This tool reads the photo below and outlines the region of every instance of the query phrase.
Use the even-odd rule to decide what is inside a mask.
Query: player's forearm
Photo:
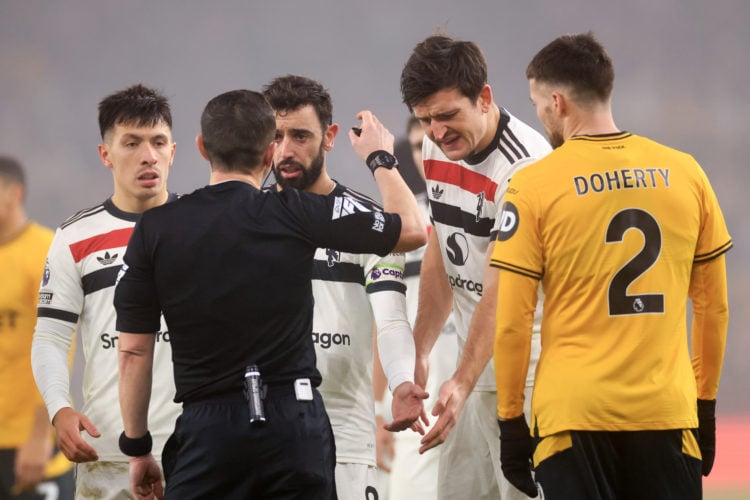
[[[377,326],[377,348],[381,364],[391,390],[395,389],[401,382],[414,382],[415,353],[414,342],[410,325],[407,317],[405,297],[403,293],[391,290],[372,293],[369,296]]]
[[[70,377],[68,359],[73,336],[73,329],[65,324],[51,320],[40,318],[32,341],[31,360],[32,369],[37,387],[46,405],[50,422],[60,409],[66,407],[72,407],[69,384]]]
[[[697,384],[698,399],[714,400],[717,394],[724,356],[729,313],[728,308],[725,257],[722,256],[707,262],[694,265],[691,276],[690,295],[693,306],[692,335],[692,361]]]
[[[423,259],[421,267],[417,314],[414,327],[414,336],[417,357],[427,358],[439,336],[441,331],[449,316],[453,306],[453,295],[447,277],[435,231],[432,231]]]
[[[468,388],[468,390],[472,390],[481,374],[492,358],[495,323],[495,315],[497,287],[497,281],[493,279],[483,281],[483,294],[476,307],[472,318],[466,342],[454,376],[457,381]]]
[[[148,429],[147,416],[152,385],[152,372],[153,364],[154,340],[153,335],[128,333],[121,332],[119,338],[118,354],[119,364],[119,394],[120,406],[125,432],[128,437],[137,438],[145,435]]]
[[[399,173],[396,169],[379,168],[374,171],[374,176],[383,201],[383,209],[387,212],[396,213],[400,216],[402,225],[400,237],[393,251],[398,252],[410,251],[425,245],[427,241],[426,225],[422,216],[422,212],[413,194]]]
[[[415,352],[414,342],[409,324],[407,320],[402,323],[390,323],[383,328],[379,328],[378,335],[378,349],[384,373],[388,382],[388,387],[392,391],[401,384],[405,382],[414,382]]]
[[[387,388],[387,379],[384,372],[380,358],[377,345],[377,332],[375,332],[373,348],[373,393],[376,406],[380,403],[381,405],[385,395],[385,391]],[[376,410],[376,416],[378,413]]]
[[[41,446],[50,441],[51,437],[52,426],[50,424],[47,411],[45,405],[41,405],[35,408],[32,424],[27,442],[34,443]]]
[[[497,306],[495,320],[495,332],[493,348],[493,357],[497,390],[498,406],[497,410],[499,418],[506,419],[517,417],[523,413],[525,383],[529,365],[533,319],[537,299],[538,281],[512,272],[499,270],[497,292]]]

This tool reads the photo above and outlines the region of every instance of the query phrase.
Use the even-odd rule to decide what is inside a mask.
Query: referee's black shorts
[[[569,499],[586,500],[604,499],[631,500],[689,500],[702,498],[701,463],[700,454],[694,431],[689,429],[676,430],[606,432],[608,431],[567,431],[540,439],[534,452],[535,478],[541,489],[545,500]]]
[[[270,388],[264,402],[266,422],[250,424],[247,404],[242,396],[212,399],[184,405],[183,413],[177,420],[175,430],[165,445],[162,460],[166,483],[166,499],[316,499],[327,500],[336,498],[334,478],[335,460],[335,446],[331,427],[319,391],[313,390],[313,401],[297,401],[292,382],[285,386]]]

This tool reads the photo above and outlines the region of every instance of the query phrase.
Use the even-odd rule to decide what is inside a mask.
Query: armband
[[[153,444],[151,435],[148,430],[145,435],[139,438],[128,438],[123,430],[119,438],[119,448],[122,453],[130,457],[137,457],[147,455],[151,453]]]

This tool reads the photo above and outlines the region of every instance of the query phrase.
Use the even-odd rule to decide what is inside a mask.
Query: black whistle
[[[359,127],[352,127],[352,131],[358,136],[361,136],[362,129]]]

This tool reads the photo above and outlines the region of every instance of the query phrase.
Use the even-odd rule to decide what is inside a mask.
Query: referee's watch
[[[384,150],[376,150],[369,155],[366,160],[366,164],[373,174],[374,175],[375,170],[381,167],[391,169],[398,166],[398,160],[394,155]]]

